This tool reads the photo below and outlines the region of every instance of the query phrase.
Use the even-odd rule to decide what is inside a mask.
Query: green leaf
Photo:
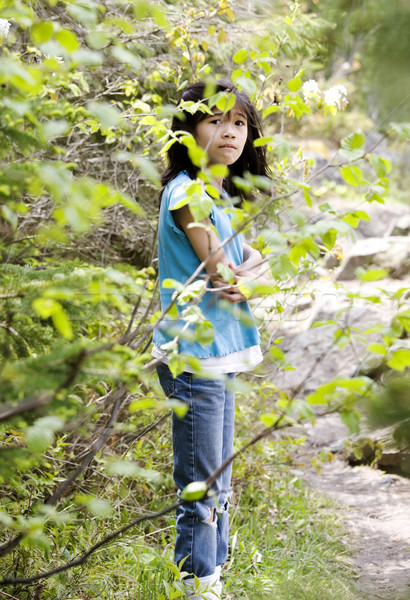
[[[74,336],[70,320],[60,304],[59,307],[53,312],[52,316],[53,324],[63,337],[69,340],[73,339]]]
[[[340,172],[343,178],[348,184],[353,186],[358,187],[362,184],[363,180],[363,174],[360,168],[354,165],[349,165],[340,169]]]
[[[95,50],[99,50],[104,48],[107,44],[109,40],[109,36],[102,31],[90,31],[86,37],[87,43],[89,47]]]
[[[195,221],[200,221],[208,217],[211,213],[213,206],[213,202],[211,198],[206,194],[200,194],[194,193],[189,199],[189,207]]]
[[[207,493],[207,487],[205,481],[196,481],[188,484],[182,491],[180,496],[181,500],[191,502],[200,500],[204,498]]]
[[[274,105],[269,106],[263,110],[262,115],[262,119],[264,119],[271,114],[277,112],[280,108],[281,107],[277,104],[272,104]]]
[[[64,423],[60,418],[53,416],[47,416],[36,420],[33,425],[27,428],[25,435],[26,444],[31,451],[38,453],[43,452],[52,445],[55,433],[61,429]]]
[[[396,314],[395,318],[402,326],[407,332],[410,332],[410,311],[403,311],[403,312]]]
[[[274,137],[270,136],[263,136],[265,137],[260,137],[256,139],[255,139],[253,143],[254,147],[260,147],[268,144],[274,141],[275,139]]]
[[[118,109],[112,106],[105,102],[92,101],[86,104],[88,110],[92,115],[96,117],[103,127],[107,129],[116,125],[117,125],[121,115]]]
[[[195,337],[197,342],[203,347],[207,346],[207,345],[211,344],[214,338],[214,329],[212,323],[209,321],[205,321],[197,324],[195,328]]]
[[[140,71],[142,64],[140,57],[125,48],[121,46],[115,46],[111,48],[111,55],[115,58],[120,62],[124,64],[128,64],[134,67],[134,69],[138,72]]]
[[[34,300],[32,303],[34,309],[40,317],[46,319],[51,317],[56,328],[65,338],[71,340],[73,337],[73,333],[71,324],[61,304],[54,299],[41,297]]]
[[[63,47],[68,53],[72,53],[80,48],[80,44],[77,38],[73,32],[64,28],[63,30],[59,31],[55,36],[57,40]]]
[[[210,166],[210,171],[213,177],[217,178],[221,177],[225,178],[228,174],[229,170],[227,166],[222,164],[214,164]]]
[[[54,29],[52,22],[42,22],[36,24],[32,26],[31,31],[31,38],[35,44],[39,45],[50,40],[53,34]]]
[[[45,123],[43,127],[43,133],[44,137],[48,140],[66,134],[70,127],[70,123],[63,119],[57,119],[55,120],[50,120]]]
[[[350,433],[356,433],[356,434],[360,432],[360,413],[355,410],[343,410],[339,413],[343,423],[348,427]]]
[[[177,354],[171,354],[169,357],[169,361],[168,365],[171,372],[174,378],[175,378],[183,372],[184,372],[186,364],[185,360],[181,355]]]
[[[141,468],[140,466],[133,462],[128,460],[114,460],[107,462],[106,469],[105,469],[108,474],[133,479],[143,479],[154,482],[158,482],[162,481],[162,475],[154,470]]]
[[[362,267],[358,267],[355,272],[355,276],[362,281],[377,281],[382,279],[388,276],[388,272],[384,269],[369,269],[367,270]]]
[[[384,178],[391,170],[391,163],[387,160],[379,156],[371,154],[368,158],[372,166],[376,173],[379,178]]]
[[[410,350],[406,349],[398,349],[400,350],[393,351],[390,356],[387,362],[388,366],[397,371],[403,371],[405,368],[410,367]]]
[[[146,158],[142,157],[138,157],[133,161],[139,168],[147,180],[151,182],[154,185],[160,187],[160,175],[154,163],[150,160]]]
[[[346,215],[342,217],[342,220],[354,228],[357,228],[360,222],[360,218],[353,212]]]
[[[233,59],[233,61],[237,64],[242,64],[247,58],[248,54],[246,49],[244,48],[242,48],[234,54]]]
[[[102,500],[98,498],[93,498],[86,504],[87,508],[93,515],[104,518],[112,515],[114,510],[110,503],[106,501]]]
[[[11,226],[13,230],[16,230],[18,225],[18,218],[17,214],[6,205],[1,206],[1,213],[3,217]]]
[[[245,90],[251,98],[252,99],[257,91],[257,86],[253,79],[245,73],[245,74],[241,76],[236,79],[236,85]]]
[[[289,142],[284,137],[280,135],[276,135],[274,138],[274,148],[280,162],[290,157],[291,149]]]
[[[304,188],[303,191],[304,199],[306,203],[309,207],[312,207],[312,200],[308,189],[306,188]]]
[[[200,167],[206,165],[208,161],[208,157],[206,151],[201,147],[195,144],[188,144],[188,153],[189,157],[194,165]]]
[[[272,413],[267,413],[260,416],[260,418],[261,422],[267,427],[271,427],[277,423],[278,419],[278,414]]]
[[[387,354],[387,350],[386,347],[381,344],[373,343],[368,346],[368,351],[380,355],[385,355]]]
[[[288,82],[287,86],[290,91],[295,92],[300,89],[300,88],[302,85],[302,81],[301,77],[297,76],[298,77],[293,78]]]
[[[341,145],[342,151],[340,151],[341,156],[347,160],[352,161],[357,159],[363,156],[364,152],[365,136],[362,131],[358,131],[348,135],[342,140]]]
[[[220,262],[218,263],[217,264],[217,269],[222,278],[225,282],[229,284],[233,284],[235,281],[235,274],[233,270],[231,268]]]
[[[391,132],[398,136],[400,141],[405,142],[410,140],[410,123],[397,123],[391,122],[393,123],[390,123]]]
[[[84,2],[82,5],[74,3],[68,3],[67,9],[71,16],[77,21],[83,25],[88,29],[92,27],[97,24],[99,17],[99,12],[97,8],[98,6],[96,2],[87,7]]]
[[[320,235],[325,246],[328,250],[332,250],[335,244],[337,235],[337,231],[334,229],[329,229],[328,231]]]
[[[232,92],[228,94],[224,94],[216,103],[216,107],[221,111],[225,113],[229,112],[235,106],[236,100],[235,96]]]

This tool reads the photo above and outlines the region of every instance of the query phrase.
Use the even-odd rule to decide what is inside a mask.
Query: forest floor
[[[410,600],[410,479],[365,465],[351,466],[345,456],[337,454],[333,461],[324,465],[319,474],[315,469],[306,466],[306,459],[301,473],[306,484],[334,502],[339,513],[343,528],[349,533],[351,563],[357,578],[357,590],[368,600],[380,599],[387,600]],[[328,448],[345,437],[346,432],[337,415],[329,415],[318,418],[316,426],[307,426],[307,450],[313,454]]]

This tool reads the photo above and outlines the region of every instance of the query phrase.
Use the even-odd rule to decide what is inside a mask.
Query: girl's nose
[[[235,131],[233,125],[229,122],[228,121],[225,125],[223,133],[223,137],[235,137]]]

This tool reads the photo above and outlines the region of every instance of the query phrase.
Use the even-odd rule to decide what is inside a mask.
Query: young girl
[[[262,135],[259,118],[246,93],[240,92],[229,82],[219,81],[215,92],[226,92],[235,96],[235,104],[227,114],[214,107],[211,114],[198,110],[193,114],[182,110],[182,118],[174,118],[172,125],[174,131],[186,130],[207,153],[208,167],[219,163],[229,167],[228,177],[216,179],[225,206],[212,201],[210,217],[196,223],[188,204],[183,204],[187,188],[196,177],[199,169],[191,163],[186,145],[176,142],[168,149],[169,166],[162,178],[163,185],[159,221],[159,271],[161,303],[163,310],[172,299],[173,290],[162,286],[163,279],[170,278],[185,284],[205,260],[205,268],[197,279],[205,278],[213,289],[205,293],[198,305],[206,319],[213,324],[214,339],[205,347],[182,334],[178,338],[178,352],[187,357],[194,357],[200,361],[201,371],[197,377],[189,361],[183,373],[174,378],[168,366],[167,352],[160,347],[175,338],[175,321],[161,323],[154,333],[153,355],[160,361],[157,370],[160,382],[166,394],[187,403],[190,409],[182,419],[173,414],[174,480],[180,491],[192,481],[205,481],[233,452],[234,422],[234,398],[232,383],[235,373],[249,370],[262,361],[258,333],[245,298],[238,286],[241,277],[257,279],[261,255],[244,242],[241,235],[234,232],[229,215],[230,196],[243,197],[243,192],[236,188],[233,179],[235,175],[242,177],[247,172],[256,175],[269,175],[264,147],[255,148],[253,142]],[[202,598],[216,600],[221,595],[220,569],[228,554],[228,505],[232,469],[230,464],[218,479],[210,494],[203,500],[180,505],[176,515],[176,531],[175,560],[177,564],[184,558],[183,570],[191,574],[184,582],[190,600]],[[189,86],[182,95],[182,100],[207,103],[204,84],[200,82]],[[227,284],[218,271],[218,262],[231,268],[235,274],[235,284]],[[208,205],[212,199],[206,195]]]

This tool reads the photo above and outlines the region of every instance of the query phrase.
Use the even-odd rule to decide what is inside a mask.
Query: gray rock
[[[372,266],[386,269],[392,278],[401,278],[407,275],[410,271],[410,238],[403,236],[390,236],[379,238],[375,237],[358,240],[351,249],[345,261],[342,265],[337,275],[337,281],[343,281],[350,280],[355,278],[355,272],[358,267],[368,268]]]

